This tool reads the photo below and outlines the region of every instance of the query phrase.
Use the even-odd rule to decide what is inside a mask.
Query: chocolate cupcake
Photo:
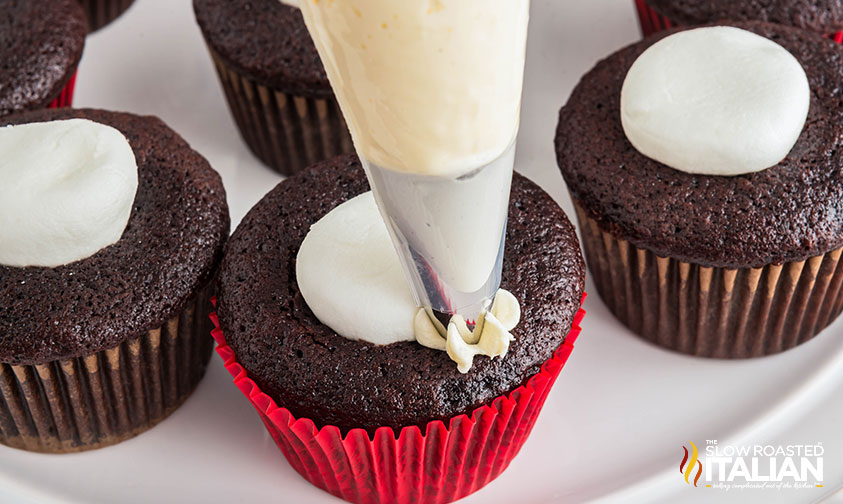
[[[804,69],[806,122],[794,130],[792,149],[785,145],[783,160],[767,168],[730,176],[679,171],[642,154],[628,138],[628,127],[622,120],[622,95],[631,92],[625,83],[642,54],[668,35],[701,32],[706,29],[662,33],[614,53],[585,75],[561,111],[556,139],[557,159],[578,213],[588,264],[599,292],[611,311],[635,332],[651,342],[677,351],[708,357],[745,358],[785,351],[813,337],[837,317],[843,307],[843,268],[838,267],[843,239],[840,208],[843,204],[843,158],[836,146],[843,118],[841,88],[837,84],[843,68],[843,54],[834,43],[806,30],[752,21],[735,25],[779,43],[785,56]],[[765,111],[750,111],[745,103],[732,103],[730,96],[721,96],[728,105],[711,107],[712,114],[726,113],[738,121]],[[719,143],[714,141],[696,157],[699,163],[720,166]],[[756,131],[737,131],[737,149],[745,138],[761,137],[783,125],[772,122]],[[693,136],[711,137],[706,118],[700,119]],[[765,148],[754,146],[744,151],[747,157],[764,153]],[[651,102],[640,110],[655,110],[672,106]],[[652,77],[667,70],[648,67],[646,73]],[[672,153],[688,154],[683,146],[676,145]],[[768,68],[770,73],[782,74],[785,67]],[[709,96],[696,95],[692,100],[703,103]],[[749,34],[753,44],[768,41]],[[773,99],[764,108],[787,102]],[[667,128],[679,129],[685,126],[671,123]],[[692,65],[705,58],[686,59]],[[724,53],[709,61],[720,62]]]
[[[93,32],[112,22],[126,11],[134,2],[134,0],[78,0],[83,7],[88,21],[89,30]]]
[[[524,177],[515,174],[510,205],[502,285],[521,301],[522,316],[507,354],[502,358],[476,357],[470,370],[463,375],[445,353],[410,341],[381,345],[345,338],[319,320],[305,300],[297,274],[297,255],[310,228],[331,210],[368,190],[366,177],[356,156],[344,156],[325,162],[282,182],[249,212],[228,243],[218,285],[219,349],[238,385],[257,408],[277,443],[296,470],[317,486],[352,502],[375,502],[363,494],[372,490],[383,499],[396,502],[445,502],[467,495],[486,484],[504,469],[524,441],[579,331],[584,283],[584,266],[574,228],[550,196]]]
[[[0,0],[0,59],[3,63],[0,67],[0,117],[21,111],[53,107],[71,106],[76,70],[83,51],[87,30],[84,12],[76,0]]]
[[[285,175],[292,174],[316,162],[340,154],[353,152],[353,144],[318,54],[298,8],[275,0],[194,0],[194,11],[220,78],[232,114],[244,139],[254,154],[267,165]]]
[[[33,194],[48,191],[31,210],[17,217],[2,203],[4,234],[0,242],[0,442],[14,448],[51,453],[82,451],[116,443],[143,432],[164,419],[188,397],[203,376],[212,347],[209,317],[212,284],[230,224],[222,181],[203,158],[158,118],[95,110],[56,109],[30,112],[3,119],[0,126],[42,128],[21,133],[26,142],[15,140],[10,144],[30,148],[53,128],[75,121],[42,148],[65,148],[79,156],[65,155],[44,166],[69,166],[62,177],[50,177],[51,183],[44,186],[46,172],[38,171],[38,177],[26,176],[35,166],[2,167],[18,181],[31,186]],[[112,152],[101,148],[103,135],[116,135],[136,162],[136,192],[127,199],[125,229],[119,227],[112,245],[92,247],[90,236],[99,237],[102,228],[110,227],[109,214],[131,175],[115,176],[113,170],[126,168]],[[104,201],[102,210],[88,199],[79,202],[82,193]],[[17,207],[34,204],[25,194],[15,199]],[[0,146],[10,147],[3,137],[16,129],[0,129]],[[22,159],[39,161],[39,153],[24,152]],[[90,127],[100,136],[77,136]],[[53,223],[42,219],[55,206]],[[90,215],[96,224],[80,221],[79,215]],[[10,219],[21,219],[21,225],[10,224]],[[73,246],[88,251],[77,255]],[[115,129],[102,133],[103,124]]]
[[[647,36],[662,30],[677,26],[690,26],[722,21],[761,21],[792,26],[824,34],[839,43],[843,42],[843,4],[838,0],[787,0],[763,1],[759,0],[743,1],[721,0],[635,0],[643,35]]]

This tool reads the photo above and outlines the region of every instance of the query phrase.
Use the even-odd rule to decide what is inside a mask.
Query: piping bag
[[[515,141],[519,124],[530,0],[301,0],[300,6],[346,120],[382,216],[390,234],[417,304],[424,308],[442,334],[452,316],[461,315],[471,326],[490,307],[500,286],[510,189],[515,157]]]

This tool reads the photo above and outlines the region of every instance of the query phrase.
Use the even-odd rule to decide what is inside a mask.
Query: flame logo
[[[698,459],[698,450],[696,446],[693,442],[689,442],[692,448],[692,450],[689,461],[689,453],[687,448],[683,446],[684,456],[680,465],[680,473],[685,475],[684,476],[686,483],[690,484],[689,479],[696,465],[697,472],[692,482],[696,488],[699,478],[701,477],[702,469],[701,463]]]

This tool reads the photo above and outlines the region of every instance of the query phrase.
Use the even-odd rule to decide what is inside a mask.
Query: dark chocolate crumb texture
[[[44,108],[56,98],[74,74],[83,51],[87,28],[85,14],[78,0],[0,0],[0,117],[18,111]]]
[[[843,246],[843,150],[840,145],[843,134],[843,52],[838,45],[813,32],[761,22],[734,24],[778,42],[798,59],[807,73],[811,89],[811,104],[805,128],[790,154],[780,164],[760,172],[732,177],[696,175],[675,170],[640,154],[626,138],[620,121],[620,95],[625,76],[636,58],[653,43],[678,30],[664,32],[628,47],[599,62],[581,81],[560,113],[556,141],[558,163],[574,199],[584,208],[585,212],[611,234],[654,253],[705,266],[744,268],[802,260]]]
[[[381,425],[397,429],[463,414],[517,387],[534,374],[564,341],[582,301],[585,268],[574,227],[551,197],[526,178],[516,175],[513,181],[502,285],[520,300],[523,314],[508,355],[503,360],[477,356],[469,373],[462,376],[445,352],[428,349],[412,341],[382,346],[346,339],[321,323],[309,309],[297,286],[295,264],[297,252],[311,225],[341,203],[368,190],[367,180],[356,156],[344,156],[322,163],[281,183],[250,211],[227,244],[218,284],[218,316],[228,344],[234,349],[238,361],[260,388],[297,417],[311,418],[320,426],[334,425],[345,431],[360,427],[372,432]]]
[[[839,0],[647,0],[648,4],[658,12],[669,19],[682,25],[695,25],[720,21],[762,21],[798,27],[824,33],[829,33],[843,29],[843,1]]]
[[[195,14],[199,25],[210,48],[230,66],[264,86],[287,93],[315,98],[332,97],[333,92],[315,46],[308,32],[299,9],[282,3],[278,0],[193,0]]]
[[[15,364],[37,364],[80,356],[107,349],[162,325],[182,310],[211,278],[221,258],[222,248],[229,231],[229,215],[221,179],[204,158],[192,149],[184,140],[157,118],[94,110],[51,109],[27,113],[2,119],[0,126],[74,118],[84,118],[115,127],[127,137],[137,159],[139,183],[130,219],[120,240],[85,259],[56,268],[0,266],[0,362]]]

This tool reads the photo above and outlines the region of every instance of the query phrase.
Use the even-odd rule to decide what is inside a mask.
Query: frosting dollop
[[[332,210],[312,226],[301,246],[296,258],[296,274],[299,288],[307,304],[319,320],[342,336],[354,340],[361,340],[380,345],[414,340],[413,321],[417,308],[385,225],[380,215],[372,193],[367,192],[343,203]]]
[[[383,345],[414,340],[426,347],[446,351],[462,373],[468,372],[476,355],[504,357],[513,338],[510,332],[520,320],[520,307],[515,297],[505,290],[499,290],[490,309],[479,317],[472,332],[464,319],[454,315],[446,329],[415,304],[395,250],[371,192],[366,192],[337,206],[312,226],[299,249],[296,259],[296,276],[300,292],[313,313],[323,323],[345,338]]]
[[[126,138],[115,128],[84,119],[71,119],[59,121],[13,125],[0,128],[0,250],[0,264],[16,267],[36,266],[54,267],[84,259],[119,240],[129,220],[138,184],[137,166],[133,151]]]
[[[451,359],[456,363],[460,372],[464,374],[471,370],[475,355],[484,355],[490,357],[505,357],[514,338],[510,332],[520,321],[520,305],[515,297],[508,291],[501,289],[496,294],[495,299],[490,310],[480,314],[473,330],[469,328],[465,319],[458,315],[452,317],[446,329],[423,309],[419,309],[415,317],[414,328],[416,339],[421,345],[438,350],[445,350]]]
[[[729,176],[755,172],[774,166],[786,157],[795,144],[804,126],[810,104],[810,88],[804,69],[794,56],[774,41],[742,29],[724,26],[699,28],[675,33],[652,45],[634,63],[626,76],[621,95],[621,120],[627,138],[640,153],[673,168],[688,173]]]

